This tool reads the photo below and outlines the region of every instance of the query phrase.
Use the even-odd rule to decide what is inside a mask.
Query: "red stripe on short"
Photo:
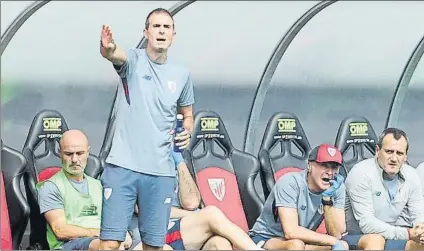
[[[166,244],[169,244],[175,241],[182,239],[181,236],[181,234],[179,230],[176,231],[171,233],[170,233],[166,235]]]

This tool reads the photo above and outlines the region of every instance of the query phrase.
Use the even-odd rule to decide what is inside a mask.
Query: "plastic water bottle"
[[[174,137],[178,134],[184,131],[185,130],[183,126],[183,115],[181,114],[177,114],[177,119],[175,131]],[[174,140],[174,152],[182,152],[182,149],[181,149],[176,145],[177,141]]]

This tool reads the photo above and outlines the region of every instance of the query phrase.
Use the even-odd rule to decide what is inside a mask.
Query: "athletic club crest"
[[[214,196],[220,201],[222,201],[225,196],[225,184],[224,179],[220,178],[218,179],[208,179],[209,186]]]
[[[331,157],[334,157],[336,153],[336,149],[334,148],[332,148],[328,147],[327,150]]]
[[[104,196],[107,201],[110,197],[112,193],[112,188],[104,188]]]
[[[175,81],[168,81],[168,89],[173,93],[176,91],[177,87],[177,85]]]

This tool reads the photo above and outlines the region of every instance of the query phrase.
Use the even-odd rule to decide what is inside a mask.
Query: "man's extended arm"
[[[117,46],[114,42],[112,35],[112,33],[109,26],[105,25],[103,25],[101,33],[100,48],[100,52],[103,57],[107,59],[111,62],[116,66],[122,66],[127,60],[127,53],[122,49]]]

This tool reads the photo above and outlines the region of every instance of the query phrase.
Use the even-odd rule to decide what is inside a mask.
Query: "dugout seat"
[[[353,166],[357,163],[370,157],[366,155],[368,153],[375,156],[378,139],[373,128],[369,122],[365,117],[354,116],[350,116],[345,118],[341,123],[336,137],[335,146],[339,148],[343,155],[344,163],[344,168],[340,170],[340,174],[345,178]]]
[[[265,198],[266,199],[269,195],[276,181],[285,174],[289,172],[305,170],[308,164],[308,155],[311,150],[310,144],[299,120],[293,113],[280,112],[274,114],[270,119],[267,124],[259,151],[258,156],[261,166],[261,177]],[[296,147],[298,153],[295,152],[293,147]]]
[[[278,112],[271,117],[266,127],[263,139],[258,155],[261,165],[261,177],[265,198],[267,198],[275,184],[282,176],[290,172],[299,172],[306,169],[308,165],[308,157],[311,150],[310,144],[299,120],[294,114],[286,112]],[[322,217],[317,214],[312,221],[309,228],[315,230],[320,233],[326,233],[325,223]]]
[[[191,141],[189,146],[184,153],[184,157],[197,184],[201,194],[204,206],[214,205],[221,209],[230,220],[247,232],[253,225],[260,214],[263,206],[254,185],[254,181],[259,171],[260,166],[258,160],[252,155],[235,149],[231,142],[230,138],[223,122],[219,115],[212,111],[199,111],[195,116],[194,127]]]
[[[4,145],[2,140],[1,145],[1,171],[0,175],[1,183],[1,203],[2,238],[2,245],[1,250],[14,249],[12,250],[22,249],[20,245],[26,228],[28,224],[30,212],[30,208],[21,189],[21,183],[26,167],[27,162],[24,156],[16,150]]]
[[[30,220],[31,231],[30,234],[30,249],[48,249],[48,245],[46,239],[46,225],[44,217],[40,215],[40,211],[38,203],[38,197],[36,187],[37,183],[49,178],[58,172],[62,166],[58,148],[60,139],[63,133],[68,130],[67,123],[61,114],[55,110],[41,110],[35,117],[32,123],[25,143],[22,151],[24,156],[28,161],[26,174],[24,176],[24,182],[27,199],[31,209]],[[101,169],[100,161],[96,156],[89,154],[87,165],[85,169],[85,173],[90,176],[96,178]],[[43,142],[45,146],[44,152],[37,154],[36,152]]]

